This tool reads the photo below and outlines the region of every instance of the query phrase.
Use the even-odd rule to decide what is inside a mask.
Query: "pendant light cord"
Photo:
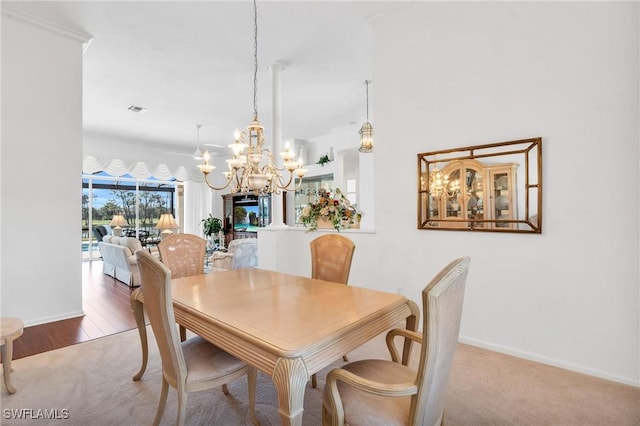
[[[257,16],[257,1],[255,0],[253,1],[254,7],[254,70],[253,83],[254,87],[253,94],[253,100],[254,116],[257,120],[258,115],[257,100],[257,83],[258,61],[257,51],[258,47],[258,39],[257,35],[258,31]]]
[[[368,88],[371,81],[369,80],[365,80],[366,88],[366,113],[367,123],[369,120],[369,93]]]

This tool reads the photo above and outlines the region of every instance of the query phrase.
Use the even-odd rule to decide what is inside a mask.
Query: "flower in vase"
[[[357,210],[337,187],[334,194],[329,190],[322,188],[317,193],[317,200],[312,203],[308,203],[303,209],[300,218],[305,227],[309,228],[309,232],[318,229],[318,221],[329,221],[337,231],[350,228],[360,222],[362,213]]]

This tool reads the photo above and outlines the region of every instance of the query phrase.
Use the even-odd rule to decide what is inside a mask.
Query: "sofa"
[[[99,248],[103,261],[103,270],[104,274],[111,276],[124,283],[132,287],[140,286],[140,279],[136,261],[135,252],[143,248],[140,241],[134,237],[122,237],[106,235],[99,244]]]

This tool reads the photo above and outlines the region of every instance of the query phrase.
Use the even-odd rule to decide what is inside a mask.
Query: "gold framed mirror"
[[[533,233],[540,234],[542,229],[542,138],[534,138],[465,147],[418,154],[418,229],[496,232]]]

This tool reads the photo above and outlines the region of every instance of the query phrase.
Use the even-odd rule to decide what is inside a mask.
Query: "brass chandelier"
[[[429,174],[429,195],[435,200],[439,200],[444,196],[452,199],[457,197],[460,193],[460,180],[456,179],[450,180],[450,176],[446,175],[440,170],[436,164],[433,170]]]
[[[269,194],[274,193],[279,194],[283,190],[287,190],[296,177],[299,179],[298,184],[293,186],[298,189],[307,170],[303,168],[302,157],[295,161],[295,155],[292,148],[287,145],[285,151],[280,153],[283,163],[283,167],[278,167],[274,162],[273,153],[268,149],[264,147],[264,128],[258,120],[257,95],[257,75],[258,67],[257,44],[257,7],[256,0],[254,0],[254,63],[253,86],[253,120],[247,127],[247,132],[235,131],[234,142],[229,146],[233,152],[232,158],[226,160],[229,170],[222,173],[227,180],[226,184],[220,187],[216,187],[209,182],[208,177],[215,166],[209,164],[210,156],[208,151],[203,152],[203,164],[197,165],[204,176],[205,182],[212,190],[222,190],[229,188],[231,193],[242,193]],[[286,171],[288,172],[288,177],[284,177],[280,174]],[[267,160],[265,164],[260,165],[265,158]]]
[[[444,175],[441,171],[436,164],[434,170],[431,171],[429,177],[429,193],[433,199],[438,200],[447,192],[447,188],[449,184],[449,179],[448,175]]]

